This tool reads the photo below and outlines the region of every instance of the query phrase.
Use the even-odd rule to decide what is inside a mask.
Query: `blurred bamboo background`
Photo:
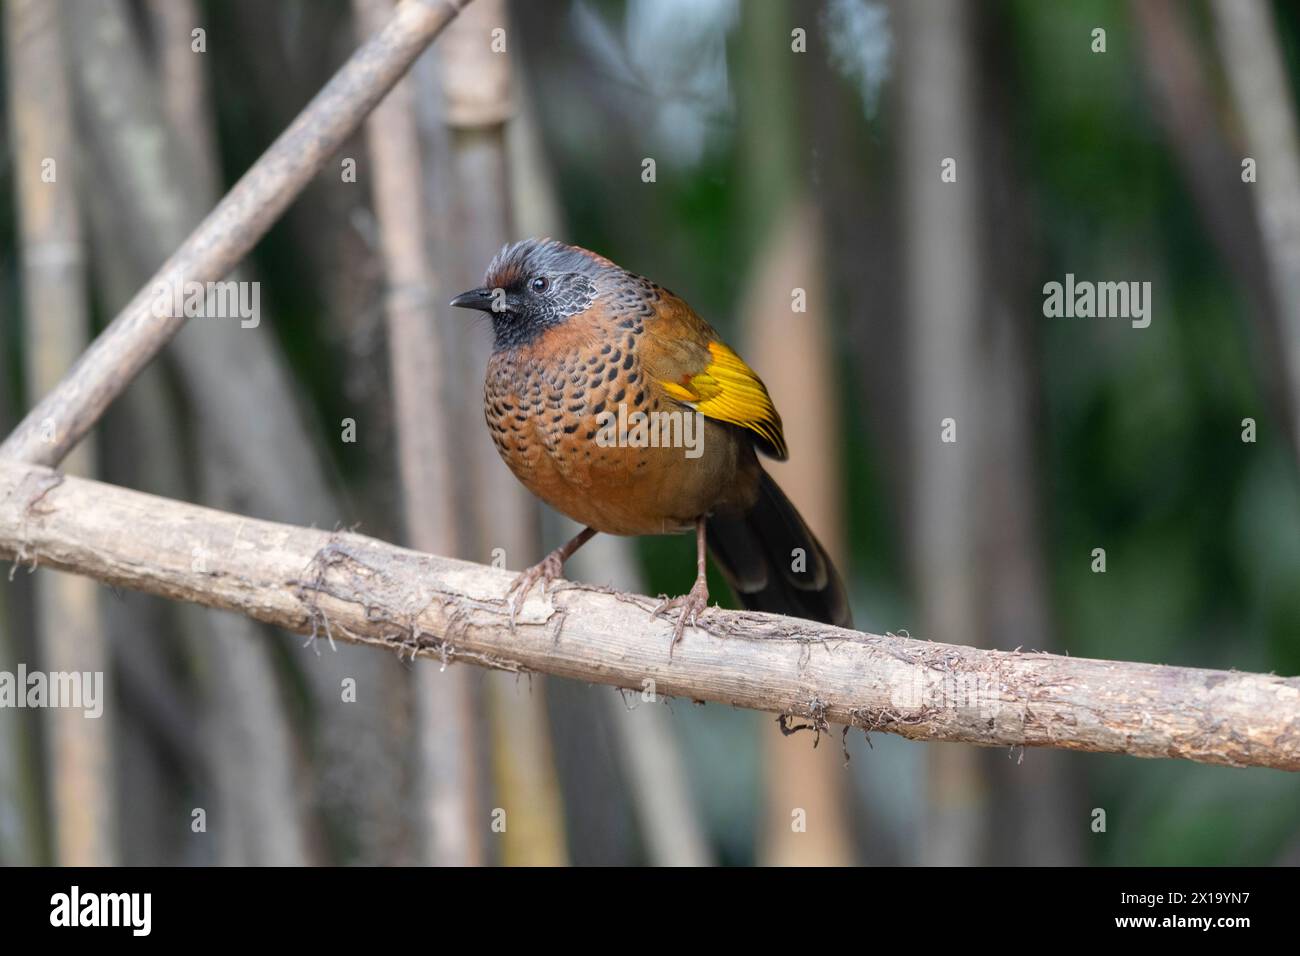
[[[446,305],[510,239],[547,234],[589,247],[681,293],[763,375],[785,420],[793,458],[772,470],[846,572],[858,627],[963,643],[1289,675],[1300,664],[1300,169],[1295,114],[1300,74],[1300,9],[1262,0],[1003,0],[474,0],[257,247],[237,278],[261,282],[261,323],[195,319],[121,399],[68,467],[122,485],[277,521],[359,529],[424,550],[523,569],[573,531],[524,492],[490,448],[480,406],[489,330]],[[1283,773],[1044,751],[1006,753],[851,732],[781,734],[773,716],[387,655],[279,634],[242,618],[118,591],[52,572],[19,570],[0,590],[0,669],[104,670],[110,697],[98,721],[74,711],[0,709],[0,863],[439,864],[1300,863],[1300,781]],[[391,0],[3,0],[0,148],[0,432],[6,433],[392,8]],[[689,538],[597,539],[568,566],[572,577],[652,594],[684,592],[694,572]],[[1152,323],[1044,316],[1043,284],[1065,277],[1153,283]],[[957,419],[957,442],[939,441],[946,417]]]

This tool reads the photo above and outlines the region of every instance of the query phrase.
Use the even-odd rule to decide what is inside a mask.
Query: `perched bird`
[[[825,551],[759,461],[756,452],[784,461],[788,455],[780,417],[760,379],[702,318],[672,292],[588,250],[547,239],[529,239],[504,247],[489,264],[483,286],[458,295],[450,304],[490,314],[495,346],[487,367],[484,398],[486,420],[497,449],[515,476],[533,493],[586,529],[518,577],[510,590],[511,614],[539,579],[545,590],[568,558],[597,533],[645,535],[696,531],[697,578],[689,593],[662,603],[653,615],[678,610],[673,646],[707,608],[706,546],[745,607],[849,627],[850,613],[841,580]]]

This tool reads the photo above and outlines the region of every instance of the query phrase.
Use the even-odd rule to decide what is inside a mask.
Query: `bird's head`
[[[492,316],[496,349],[511,348],[526,344],[548,329],[589,308],[596,301],[601,276],[622,271],[610,261],[587,250],[550,239],[527,239],[506,246],[494,257],[486,272],[484,285],[456,296],[450,304],[457,307],[480,310]]]

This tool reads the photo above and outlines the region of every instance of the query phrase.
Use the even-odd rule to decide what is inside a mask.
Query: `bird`
[[[831,558],[758,458],[788,459],[781,418],[760,378],[684,300],[651,280],[624,269],[595,252],[548,238],[529,238],[503,246],[487,267],[483,285],[456,296],[450,305],[490,315],[493,344],[484,380],[484,409],[488,430],[504,463],[529,491],[585,529],[515,578],[507,594],[512,628],[517,607],[540,580],[545,594],[569,558],[597,533],[628,536],[695,533],[697,577],[688,593],[665,600],[652,611],[652,617],[678,612],[668,653],[708,610],[707,551],[746,609],[784,614],[845,627],[853,626],[846,593]]]

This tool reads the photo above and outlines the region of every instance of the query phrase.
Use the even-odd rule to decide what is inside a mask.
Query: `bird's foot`
[[[561,553],[563,549],[557,549],[546,556],[542,561],[520,573],[512,583],[507,593],[507,604],[509,611],[511,633],[515,632],[517,611],[525,602],[529,593],[535,584],[540,580],[544,597],[555,579],[562,577],[564,557]]]
[[[669,651],[670,658],[676,645],[681,639],[687,625],[698,627],[700,617],[708,608],[709,595],[707,583],[703,578],[698,578],[688,594],[664,600],[652,613],[651,617],[656,618],[671,610],[678,610],[678,617]]]

